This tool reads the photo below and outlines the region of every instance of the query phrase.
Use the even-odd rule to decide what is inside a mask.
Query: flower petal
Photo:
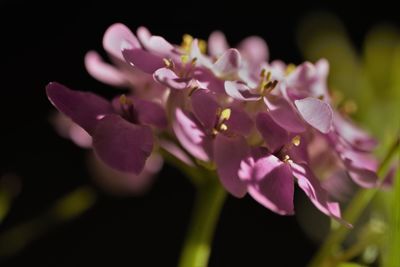
[[[261,97],[259,94],[255,94],[251,93],[250,88],[244,83],[240,81],[225,81],[224,85],[225,89],[225,92],[230,96],[235,99],[245,101],[257,101],[261,99]]]
[[[239,68],[241,59],[240,53],[235,49],[229,49],[213,64],[213,68],[214,74],[215,72],[217,76],[228,77],[236,74]]]
[[[217,118],[217,114],[219,107],[219,105],[211,94],[211,93],[201,89],[194,92],[191,96],[191,102],[194,113],[197,119],[201,122],[205,129],[210,130],[214,128]]]
[[[261,134],[270,152],[275,152],[282,148],[286,144],[289,142],[289,135],[287,131],[276,123],[273,120],[268,113],[264,112],[257,113],[256,121],[256,125],[258,130]]]
[[[160,128],[166,128],[168,124],[166,114],[163,108],[157,103],[142,99],[137,98],[133,98],[133,104],[136,114],[137,112],[137,117],[140,124],[151,125]]]
[[[123,42],[127,42],[134,48],[141,48],[140,44],[138,40],[132,32],[124,25],[120,23],[115,23],[108,28],[105,33],[103,39],[103,46],[106,51],[111,55],[123,61],[125,61],[121,53],[121,46]]]
[[[258,202],[267,208],[281,215],[289,215],[294,214],[293,196],[294,194],[294,182],[290,167],[273,155],[265,155],[258,159],[249,158],[244,161],[242,161],[239,175],[242,180],[246,182],[249,194]]]
[[[264,97],[264,101],[269,111],[269,114],[274,121],[280,126],[290,132],[297,133],[304,132],[306,129],[304,124],[299,116],[289,102],[284,99],[285,98],[274,96]]]
[[[123,47],[122,52],[123,56],[127,63],[138,68],[139,69],[147,73],[152,74],[158,69],[164,67],[164,63],[161,57],[157,56],[146,51],[141,49],[127,47]]]
[[[333,114],[332,110],[329,104],[323,101],[312,97],[308,97],[300,100],[297,100],[294,102],[299,112],[305,121],[313,127],[325,134],[329,132],[332,128]]]
[[[99,121],[93,135],[93,147],[95,152],[100,159],[114,169],[124,172],[131,172],[138,175],[143,169],[147,159],[151,154],[153,147],[153,135],[151,130],[148,126],[132,124],[118,115],[107,115]]]
[[[173,122],[173,129],[176,136],[181,145],[191,154],[198,159],[204,161],[209,161],[211,157],[211,141],[204,131],[204,130],[199,121],[191,114],[187,113],[183,111],[179,108],[177,108],[174,113],[175,119]]]
[[[263,39],[257,36],[250,36],[242,41],[239,45],[238,47],[242,55],[249,63],[253,65],[257,65],[262,63],[268,61],[269,53],[267,45]]]
[[[185,78],[181,78],[176,75],[175,72],[168,68],[161,68],[157,70],[156,70],[153,75],[154,79],[163,85],[167,86],[169,88],[178,90],[182,90],[188,87],[188,82],[189,84],[190,79]]]
[[[106,84],[119,87],[126,85],[126,81],[123,74],[114,66],[103,61],[101,57],[97,52],[93,51],[89,51],[85,56],[84,60],[86,69],[91,76],[100,81]]]
[[[303,164],[297,164],[292,162],[290,165],[293,171],[293,175],[297,178],[297,182],[299,186],[305,193],[309,198],[314,205],[322,212],[327,215],[341,222],[346,224],[341,218],[340,208],[338,202],[330,202],[328,199],[328,193],[323,189],[318,180],[313,174],[307,165]]]
[[[214,155],[215,161],[217,168],[217,172],[220,180],[222,184],[227,190],[229,192],[236,197],[243,197],[246,193],[247,189],[245,183],[239,178],[238,173],[240,168],[240,164],[243,159],[246,158],[249,152],[249,148],[245,139],[241,136],[228,137],[222,134],[218,134],[215,139],[214,146]]]
[[[229,49],[229,45],[228,44],[225,36],[222,32],[218,31],[214,31],[209,37],[208,42],[208,51],[210,55],[214,57],[218,57],[222,55],[225,51]]]
[[[76,123],[86,130],[90,134],[92,134],[98,122],[98,118],[101,116],[114,113],[112,106],[106,99],[89,92],[84,92],[74,91],[56,82],[52,82],[47,85],[46,90],[48,98],[55,107],[61,112],[72,119]]]
[[[228,126],[228,131],[231,132],[238,133],[243,135],[246,136],[252,132],[254,125],[254,123],[247,113],[241,109],[235,107],[231,107],[231,115],[229,119],[224,123]]]
[[[335,112],[334,115],[333,124],[336,131],[341,137],[355,149],[357,150],[369,152],[373,150],[377,145],[377,140],[370,136],[369,134],[358,127],[350,121],[341,116],[339,113]]]

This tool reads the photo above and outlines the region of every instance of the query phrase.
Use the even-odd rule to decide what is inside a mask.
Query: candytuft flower
[[[371,153],[377,142],[337,110],[331,100],[326,80],[329,72],[329,63],[323,59],[315,63],[306,62],[297,66],[279,61],[269,62],[268,46],[261,38],[254,36],[245,39],[236,47],[230,47],[223,33],[217,31],[210,35],[208,42],[185,34],[181,44],[174,44],[140,26],[135,35],[124,25],[118,23],[111,26],[104,35],[103,45],[113,64],[107,63],[94,51],[89,51],[85,58],[85,64],[89,73],[98,80],[111,85],[131,89],[127,95],[118,96],[109,101],[92,93],[73,91],[58,83],[50,83],[47,87],[47,95],[54,106],[81,127],[91,136],[94,152],[107,165],[120,171],[140,175],[150,155],[166,152],[186,167],[216,174],[227,191],[238,198],[248,194],[265,207],[279,214],[290,215],[294,213],[293,194],[296,183],[321,212],[343,223],[338,203],[330,200],[329,185],[324,188],[319,176],[331,176],[336,173],[346,173],[360,186],[371,187],[376,185],[376,161]],[[323,173],[317,168],[321,153],[334,159]]]

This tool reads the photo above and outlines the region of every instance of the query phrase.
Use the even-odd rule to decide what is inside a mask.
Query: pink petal
[[[138,175],[143,170],[146,160],[151,154],[153,147],[153,137],[151,129],[147,126],[133,124],[125,120],[118,115],[107,115],[99,121],[93,135],[93,147],[95,152],[100,159],[114,169],[124,172],[130,172]]]
[[[290,167],[272,155],[265,155],[259,159],[249,158],[241,163],[241,168],[239,174],[240,178],[247,184],[249,194],[258,202],[267,208],[281,215],[289,215],[294,214],[293,196],[294,194],[294,183]]]
[[[217,113],[219,106],[214,97],[210,93],[205,90],[197,90],[192,94],[191,99],[192,108],[195,115],[197,119],[201,122],[205,129],[212,130],[215,125],[217,118]]]
[[[267,45],[263,39],[257,36],[251,36],[242,41],[238,47],[242,55],[250,64],[255,65],[268,61],[269,53]]]
[[[152,74],[158,69],[164,67],[164,63],[161,57],[157,56],[146,51],[141,49],[132,48],[126,48],[128,49],[123,49],[122,52],[123,56],[127,63],[138,68],[139,69],[147,73]]]
[[[231,107],[231,114],[230,118],[224,123],[228,126],[228,131],[231,132],[238,133],[243,135],[246,136],[252,132],[254,126],[254,122],[244,110],[235,107]]]
[[[308,97],[301,100],[297,100],[294,102],[299,112],[305,121],[313,127],[325,134],[329,132],[332,128],[333,114],[332,110],[328,103],[325,102],[316,98]]]
[[[138,120],[141,124],[151,125],[163,129],[161,128],[166,128],[168,124],[166,114],[163,108],[157,103],[142,99],[137,98],[133,98],[133,105],[135,110],[137,114]]]
[[[230,76],[236,74],[239,68],[241,59],[240,53],[235,49],[229,49],[215,62],[213,66],[213,70],[216,74],[218,76]]]
[[[377,145],[377,140],[372,137],[367,133],[350,121],[341,116],[339,113],[335,112],[334,115],[333,124],[337,133],[348,143],[356,150],[364,151],[368,152],[373,150]]]
[[[341,218],[340,208],[338,202],[330,202],[328,198],[328,194],[322,187],[318,179],[314,176],[312,172],[307,165],[303,164],[289,163],[293,171],[293,175],[297,178],[297,182],[300,188],[304,191],[311,201],[320,211],[329,216],[341,222],[346,224]]]
[[[185,113],[179,107],[175,111],[175,119],[173,122],[173,129],[176,136],[181,145],[192,155],[198,159],[204,161],[209,161],[211,157],[211,141],[204,131],[204,130],[199,121],[191,114]]]
[[[229,46],[226,39],[224,34],[222,32],[218,31],[214,31],[209,37],[208,42],[208,51],[210,55],[214,57],[218,57],[222,55],[225,51],[229,49]]]
[[[167,86],[166,87],[178,90],[182,90],[188,87],[188,86],[190,79],[186,78],[181,78],[176,75],[175,72],[170,69],[166,68],[161,68],[157,70],[156,70],[153,75],[154,79],[163,85]]]
[[[269,114],[274,121],[280,126],[290,132],[296,133],[300,133],[305,131],[306,129],[304,124],[299,116],[296,112],[292,105],[288,102],[284,98],[270,95],[269,97],[264,97],[264,101],[269,111]]]
[[[56,82],[52,82],[47,85],[46,90],[48,98],[55,107],[61,112],[72,119],[76,123],[86,130],[90,134],[92,134],[98,122],[99,116],[115,113],[109,102],[101,97],[89,92],[84,92],[74,91]]]
[[[264,112],[259,112],[256,118],[256,125],[258,130],[261,134],[270,152],[275,152],[282,148],[286,144],[290,141],[288,132],[277,124],[274,121],[269,115],[268,113]]]
[[[240,136],[228,137],[222,134],[218,134],[215,139],[214,146],[214,155],[215,161],[217,168],[218,175],[222,184],[227,190],[229,192],[236,197],[243,197],[246,193],[247,190],[244,182],[239,179],[238,173],[240,168],[240,164],[243,159],[246,158],[249,152],[249,148],[245,139]]]
[[[224,85],[225,89],[225,92],[230,96],[235,99],[245,101],[257,101],[261,99],[261,95],[251,93],[251,89],[244,83],[240,81],[225,81]]]
[[[106,51],[113,56],[123,61],[125,61],[121,53],[121,46],[123,41],[128,42],[134,48],[141,48],[139,42],[133,33],[124,25],[120,23],[115,23],[108,28],[105,33],[103,39],[103,46]]]
[[[191,167],[195,167],[195,164],[191,159],[188,154],[181,149],[178,145],[171,141],[164,139],[160,139],[159,141],[159,145],[169,153],[187,165]]]
[[[126,81],[124,75],[115,67],[103,61],[101,57],[97,52],[93,51],[89,51],[85,56],[84,60],[86,69],[91,76],[100,81],[106,84],[113,86],[121,87],[126,85]]]

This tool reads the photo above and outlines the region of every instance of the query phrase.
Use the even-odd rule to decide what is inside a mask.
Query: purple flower
[[[110,166],[120,171],[138,174],[142,171],[146,161],[153,149],[153,134],[151,126],[160,128],[166,127],[167,123],[163,109],[157,104],[145,100],[130,98],[124,96],[115,100],[111,103],[104,99],[92,93],[73,91],[60,84],[52,82],[46,87],[47,93],[49,99],[58,110],[70,118],[90,134],[93,140],[93,148],[98,157]]]

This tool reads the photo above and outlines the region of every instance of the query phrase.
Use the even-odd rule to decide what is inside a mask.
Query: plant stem
[[[339,250],[341,244],[351,230],[341,224],[339,227],[331,231],[318,251],[310,263],[308,267],[331,267],[336,265],[334,259]],[[362,189],[358,191],[349,204],[344,213],[343,216],[346,221],[354,225],[362,213],[371,201],[380,188],[375,188],[373,189]],[[399,140],[398,137],[388,151],[378,170],[378,174],[380,178],[378,182],[382,182],[383,177],[382,173],[396,153],[395,153],[399,145]]]
[[[187,236],[183,248],[179,264],[179,267],[205,267],[207,266],[211,250],[211,244],[214,232],[222,206],[226,197],[226,192],[215,175],[211,177],[204,177],[205,182],[197,186],[198,190],[192,217]]]

